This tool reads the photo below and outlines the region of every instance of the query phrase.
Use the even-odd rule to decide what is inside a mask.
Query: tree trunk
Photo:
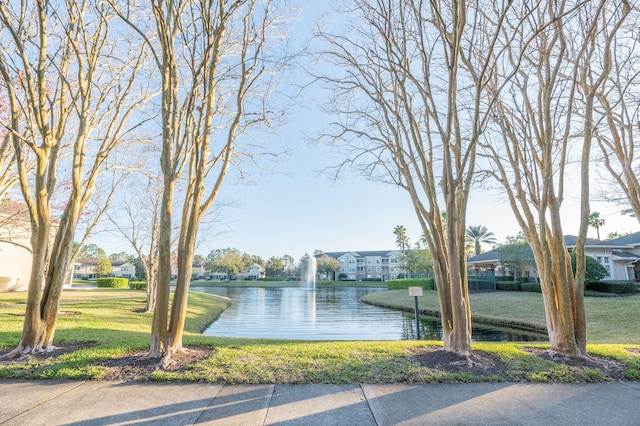
[[[149,313],[155,311],[157,291],[156,271],[156,267],[150,267],[146,272],[147,281],[146,292],[146,296],[145,313]]]
[[[160,213],[160,224],[158,244],[158,264],[156,298],[156,304],[153,317],[149,356],[154,358],[158,358],[162,356],[167,342],[168,334],[167,326],[171,279],[171,257],[172,209],[174,181],[165,179],[165,188],[162,199]]]
[[[6,355],[7,358],[13,358],[43,350],[45,330],[43,321],[40,310],[41,292],[46,266],[46,254],[48,247],[48,230],[46,226],[41,226],[37,235],[36,241],[32,246],[32,257],[31,270],[25,317],[20,343],[17,347]]]

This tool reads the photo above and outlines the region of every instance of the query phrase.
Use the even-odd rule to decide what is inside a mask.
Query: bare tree
[[[118,191],[128,175],[128,171],[123,170],[119,167],[107,166],[105,171],[96,182],[96,189],[79,218],[74,237],[74,242],[69,259],[67,271],[63,283],[72,283],[75,264],[79,257],[83,248],[89,239],[96,231],[104,216],[112,206],[112,200],[118,193]],[[63,191],[62,196],[66,196],[67,192]]]
[[[31,227],[32,265],[23,331],[19,346],[7,355],[11,357],[42,350],[52,350],[59,301],[73,243],[75,228],[84,209],[95,190],[95,183],[109,155],[131,128],[127,124],[132,111],[144,101],[143,95],[131,102],[129,96],[134,87],[143,93],[135,78],[145,56],[144,50],[132,45],[125,39],[111,36],[109,25],[111,17],[103,2],[88,2],[36,0],[32,2],[0,2],[0,76],[10,108],[9,117],[0,124],[9,131],[16,156],[20,188],[29,212]],[[51,200],[59,174],[60,164],[68,161],[71,179],[66,204],[54,227]],[[31,173],[26,160],[29,155],[34,157],[35,167]]]
[[[640,138],[638,137],[640,117],[640,74],[637,68],[640,57],[638,28],[640,28],[640,10],[636,5],[631,11],[624,28],[616,34],[611,47],[612,69],[607,79],[600,87],[596,96],[595,113],[597,122],[594,134],[600,148],[602,162],[613,180],[622,190],[622,196],[618,196],[619,192],[610,190],[608,185],[604,198],[622,205],[640,221],[640,155],[638,151]]]
[[[145,187],[135,189],[125,196],[119,204],[118,214],[108,214],[109,219],[113,225],[133,248],[142,264],[146,277],[146,301],[145,312],[153,312],[156,304],[157,286],[159,219],[159,211],[163,190],[161,183],[161,179],[155,176],[148,175]]]
[[[432,256],[443,323],[444,349],[464,356],[470,356],[471,321],[465,260],[466,209],[475,171],[477,142],[488,118],[491,100],[485,98],[481,89],[491,75],[501,49],[495,36],[485,35],[491,32],[498,35],[512,2],[467,2],[460,0],[423,2],[411,0],[356,0],[339,12],[349,23],[349,29],[333,33],[324,26],[316,31],[326,45],[320,57],[333,65],[318,77],[334,89],[332,111],[340,117],[332,132],[320,138],[347,146],[346,159],[338,169],[354,166],[370,178],[393,183],[409,193]]]
[[[163,357],[163,363],[170,362],[172,353],[182,350],[182,339],[196,238],[203,216],[216,200],[224,180],[231,166],[255,161],[252,151],[240,147],[239,138],[250,129],[265,125],[278,117],[268,104],[274,76],[283,65],[282,60],[271,55],[269,49],[283,41],[283,34],[279,33],[281,18],[275,14],[276,8],[271,0],[205,1],[175,1],[151,0],[149,9],[153,10],[154,28],[148,28],[130,9],[119,11],[122,19],[136,29],[153,51],[157,68],[161,76],[162,144],[161,165],[163,181],[163,195],[160,207],[157,302],[152,325],[150,357]],[[184,197],[178,204],[182,206],[177,251],[178,275],[169,317],[171,266],[170,242],[177,182],[183,176],[185,181]]]
[[[589,205],[589,161],[593,127],[592,113],[594,96],[610,69],[610,41],[630,9],[626,1],[620,10],[605,0],[597,2],[545,2],[528,17],[517,17],[509,22],[525,22],[521,29],[504,26],[504,37],[518,40],[508,46],[508,62],[494,76],[492,84],[488,85],[489,96],[500,96],[492,115],[495,127],[485,133],[484,150],[492,168],[488,171],[504,189],[517,220],[533,252],[541,283],[551,350],[570,356],[586,356],[586,325],[583,288],[585,269],[584,246],[588,227]],[[568,175],[577,171],[579,175],[581,204],[580,227],[576,248],[577,260],[576,277],[572,272],[569,254],[565,243],[560,216]],[[515,74],[507,80],[502,76],[516,70]],[[578,164],[578,171],[571,168],[573,161]],[[571,155],[574,147],[578,149],[579,155]]]

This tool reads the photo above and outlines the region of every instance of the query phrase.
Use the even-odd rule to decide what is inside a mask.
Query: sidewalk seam
[[[212,403],[225,386],[223,385],[218,385],[212,384],[213,386],[217,386],[218,390],[215,395],[212,396],[206,406],[202,410],[198,416],[195,420],[193,424],[198,424],[200,419],[204,414],[210,407]]]
[[[270,408],[272,403],[276,388],[279,385],[275,384],[272,387],[271,395],[270,393],[269,397],[269,401],[265,410],[264,411],[264,416],[261,422],[256,423],[260,425],[265,425],[267,420]]]
[[[358,385],[360,386],[359,387],[365,400],[367,406],[370,412],[376,426],[379,426],[376,416],[370,404],[369,399],[365,390],[362,383]]]

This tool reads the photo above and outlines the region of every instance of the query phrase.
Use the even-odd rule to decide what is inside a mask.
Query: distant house
[[[227,273],[225,272],[210,272],[206,275],[207,280],[214,281],[228,281],[229,277]]]
[[[615,239],[602,241],[594,239],[587,239],[585,246],[585,254],[595,259],[607,269],[609,276],[605,279],[640,281],[640,232]],[[525,245],[526,253],[521,253],[518,257],[523,260],[520,264],[510,268],[505,261],[505,252],[497,249],[468,258],[467,265],[473,271],[495,271],[496,276],[513,276],[534,277],[538,276],[533,259],[533,254],[529,246]],[[577,236],[566,235],[565,241],[568,251],[574,251],[576,244]]]
[[[95,280],[99,277],[96,272],[96,268],[99,261],[98,259],[78,259],[74,266],[73,279]],[[114,277],[121,277],[131,279],[135,276],[135,266],[129,262],[121,261],[111,261],[112,270],[110,275]]]
[[[340,263],[339,273],[345,275],[347,280],[368,280],[372,279],[376,280],[387,281],[391,279],[396,279],[402,271],[401,267],[401,263],[402,252],[398,250],[386,250],[382,251],[362,251],[340,252],[330,252],[322,253],[337,259]]]
[[[93,280],[97,279],[96,266],[97,268],[98,260],[96,259],[78,259],[75,263],[74,267],[73,278],[74,279]]]
[[[640,281],[640,232],[636,232],[625,236],[610,240],[600,241],[596,240],[598,244],[588,244],[585,248],[585,253],[594,258],[604,266],[609,273],[609,279],[618,280]]]
[[[29,215],[25,204],[3,199],[0,203],[0,292],[27,290],[30,278],[32,257],[30,240],[31,234]]]
[[[131,279],[135,276],[135,266],[129,262],[121,261],[112,261],[112,270],[111,275],[115,277],[120,277],[124,278]]]
[[[243,274],[245,280],[257,280],[264,279],[266,275],[266,271],[264,267],[263,266],[256,263],[253,263],[249,268],[247,272],[248,273]]]

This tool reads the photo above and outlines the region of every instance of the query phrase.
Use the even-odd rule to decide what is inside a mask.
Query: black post
[[[419,317],[418,300],[418,296],[414,296],[414,308],[415,312],[416,330],[417,340],[420,340],[420,322]]]

